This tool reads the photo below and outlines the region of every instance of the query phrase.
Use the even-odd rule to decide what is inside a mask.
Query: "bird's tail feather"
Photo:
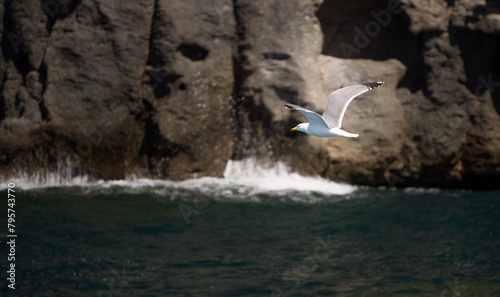
[[[341,136],[346,137],[355,138],[359,136],[359,134],[350,133],[343,130],[339,128],[335,128],[333,132],[338,135]]]

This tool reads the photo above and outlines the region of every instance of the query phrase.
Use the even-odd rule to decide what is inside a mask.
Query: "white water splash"
[[[357,189],[353,186],[329,181],[320,177],[306,177],[290,171],[283,163],[279,162],[272,167],[266,168],[257,163],[254,159],[246,159],[241,161],[234,161],[230,160],[227,165],[223,176],[230,182],[231,182],[254,188],[257,192],[282,191],[297,191],[316,192],[325,194],[340,195],[346,195]]]
[[[163,180],[157,180],[141,178],[130,178],[125,180],[99,181],[90,181],[87,175],[73,178],[65,178],[53,172],[31,176],[22,176],[0,183],[0,190],[6,189],[8,181],[15,183],[17,188],[27,190],[56,187],[78,187],[85,191],[119,191],[135,193],[146,192],[152,192],[161,196],[187,196],[178,194],[187,191],[195,191],[201,194],[216,198],[258,200],[257,195],[264,194],[286,194],[292,199],[299,196],[303,197],[309,193],[317,193],[325,195],[346,195],[356,190],[354,186],[336,183],[319,177],[306,177],[290,171],[284,164],[279,162],[271,167],[265,167],[261,165],[254,159],[247,159],[239,161],[228,161],[223,178],[206,177],[195,179],[190,179],[178,182]]]
[[[35,174],[30,175],[23,173],[21,173],[12,178],[0,182],[0,190],[5,190],[8,183],[14,183],[16,187],[24,190],[40,189],[41,188],[58,187],[85,186],[91,184],[87,175],[80,175],[70,178],[63,175],[57,172],[48,172],[39,172]]]

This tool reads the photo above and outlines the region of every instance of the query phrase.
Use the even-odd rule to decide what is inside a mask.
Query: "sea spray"
[[[135,177],[123,180],[97,181],[92,181],[86,176],[78,176],[74,177],[62,176],[56,172],[46,172],[31,176],[20,174],[9,181],[15,181],[20,189],[27,190],[55,187],[77,187],[86,192],[108,192],[113,191],[131,193],[153,193],[159,196],[168,196],[172,199],[191,199],[192,193],[198,193],[202,195],[207,195],[216,200],[244,200],[259,201],[261,196],[270,194],[286,197],[292,200],[314,202],[314,198],[335,195],[347,195],[356,190],[355,186],[333,182],[320,177],[307,177],[293,172],[283,164],[279,162],[271,166],[258,163],[255,159],[249,158],[243,160],[235,161],[231,160],[227,163],[223,178],[206,177],[181,181],[158,180]],[[6,183],[1,183],[0,190],[2,190]],[[312,192],[319,195],[310,195]]]

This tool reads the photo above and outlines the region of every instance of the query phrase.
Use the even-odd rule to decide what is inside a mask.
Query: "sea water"
[[[15,180],[15,226],[16,230],[15,263],[15,290],[8,288],[7,272],[9,248],[7,244],[7,184],[2,184],[0,212],[0,238],[2,246],[0,253],[2,291],[14,296],[401,296],[493,296],[500,296],[500,192],[451,191],[432,189],[409,189],[405,190],[361,188],[291,173],[281,164],[265,169],[250,161],[229,163],[224,178],[204,178],[177,182],[141,179],[91,182],[86,178],[62,182],[57,179]]]

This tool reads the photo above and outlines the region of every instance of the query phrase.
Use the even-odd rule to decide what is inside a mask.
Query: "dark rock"
[[[2,19],[2,49],[0,63],[0,174],[4,179],[23,173],[29,176],[59,176],[67,178],[83,175],[96,179],[118,179],[133,175],[177,180],[205,176],[222,176],[227,160],[254,157],[272,162],[280,160],[302,174],[321,175],[334,180],[367,185],[498,188],[500,173],[500,60],[500,7],[491,1],[481,5],[474,1],[358,1],[354,3],[338,0],[254,0],[213,0],[208,2],[199,0],[93,1],[80,0],[52,1],[6,1],[0,8]],[[284,103],[298,104],[322,113],[329,92],[343,86],[367,81],[385,81],[387,85],[360,96],[350,104],[342,127],[347,131],[361,134],[357,139],[320,139],[290,132],[290,128],[305,120],[299,113],[285,110]]]

